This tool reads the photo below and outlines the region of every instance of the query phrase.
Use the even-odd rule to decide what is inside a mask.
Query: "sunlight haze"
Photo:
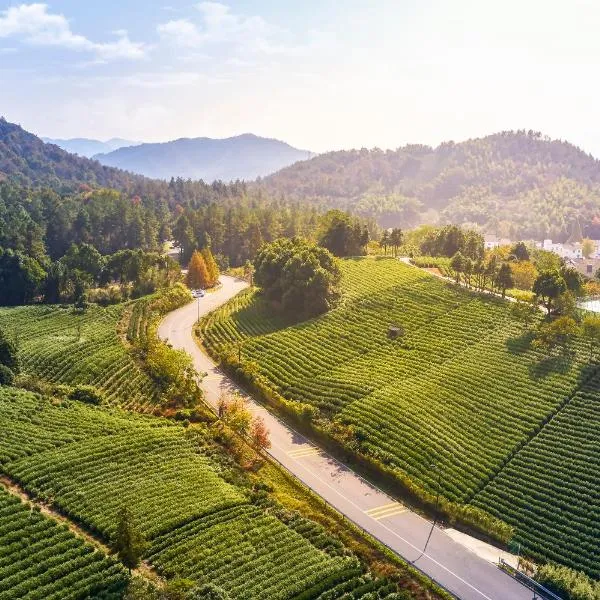
[[[393,148],[408,142],[434,144],[450,139],[460,140],[506,129],[535,128],[553,137],[566,138],[599,155],[600,139],[596,116],[597,77],[592,63],[600,50],[600,6],[593,2],[539,1],[516,2],[436,1],[309,1],[302,2],[232,1],[228,3],[138,0],[95,2],[56,0],[46,3],[0,2],[0,108],[5,117],[42,136],[61,137],[125,138],[160,142],[179,137],[225,137],[246,132],[281,139],[295,146],[316,151],[363,146]]]

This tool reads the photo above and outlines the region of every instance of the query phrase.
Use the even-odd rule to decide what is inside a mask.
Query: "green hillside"
[[[571,231],[573,220],[579,219],[586,235],[596,240],[599,232],[600,166],[598,160],[568,142],[549,138],[533,131],[508,131],[460,142],[445,142],[434,148],[414,143],[394,150],[366,149],[330,152],[288,167],[262,180],[260,186],[266,193],[350,210],[359,214],[376,218],[382,226],[409,228],[419,223],[477,223],[492,233],[507,237],[527,239],[548,237],[565,241]]]
[[[422,271],[392,259],[355,259],[342,262],[345,297],[341,306],[316,319],[287,327],[271,318],[259,295],[249,291],[205,319],[198,330],[208,348],[234,365],[240,343],[243,368],[259,384],[293,402],[318,408],[318,424],[350,448],[394,470],[399,478],[435,494],[439,468],[443,493],[451,501],[477,506],[516,526],[517,537],[531,554],[578,567],[597,577],[600,573],[600,561],[588,552],[588,543],[598,543],[598,522],[600,474],[597,457],[591,462],[584,457],[598,455],[600,436],[589,412],[594,400],[594,383],[600,374],[587,364],[588,352],[583,347],[568,359],[547,356],[531,348],[522,324],[514,320],[506,301],[461,290]],[[552,463],[568,459],[570,475],[561,494],[540,494],[561,480]],[[556,457],[554,461],[527,458],[539,444]],[[393,324],[404,329],[399,339],[388,338],[388,327]],[[519,469],[528,473],[527,483],[517,486],[514,473]]]
[[[64,514],[108,542],[112,539],[118,510],[123,505],[130,507],[149,544],[145,558],[166,577],[183,576],[196,582],[216,584],[235,598],[271,598],[291,598],[310,589],[313,599],[343,584],[361,599],[368,591],[381,589],[381,598],[392,597],[396,587],[381,580],[372,579],[356,559],[318,525],[285,511],[273,503],[264,505],[254,499],[252,488],[202,429],[184,427],[165,420],[106,410],[72,402],[52,402],[40,396],[10,388],[0,388],[0,429],[10,433],[0,441],[0,470],[19,483],[37,499],[49,501]],[[25,559],[31,561],[32,555],[27,548],[21,550]],[[3,580],[0,566],[0,590],[11,582]]]
[[[43,306],[27,306],[11,308],[0,308],[0,327],[8,337],[16,341],[23,372],[52,383],[72,385],[92,385],[104,391],[109,403],[139,409],[151,409],[155,394],[151,379],[140,369],[126,349],[116,331],[125,309],[124,304],[102,308],[93,304],[84,314],[76,314],[71,307]]]

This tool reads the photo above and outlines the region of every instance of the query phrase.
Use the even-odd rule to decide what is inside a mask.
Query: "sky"
[[[37,134],[52,137],[124,138],[142,141],[165,141],[182,137],[226,137],[247,132],[284,140],[294,146],[318,152],[346,148],[396,148],[407,143],[437,144],[446,140],[458,141],[508,129],[534,129],[556,138],[566,139],[600,157],[600,120],[598,114],[600,83],[600,2],[573,0],[233,0],[193,2],[180,0],[48,0],[46,4],[0,0],[0,115]]]

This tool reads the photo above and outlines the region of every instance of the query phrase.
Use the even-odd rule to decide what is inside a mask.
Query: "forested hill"
[[[420,222],[477,223],[487,231],[504,236],[565,239],[578,219],[584,231],[592,227],[600,216],[600,162],[570,143],[550,139],[536,132],[501,132],[500,133],[459,143],[447,142],[435,148],[419,145],[409,145],[394,151],[358,150],[331,152],[288,167],[264,179],[260,184],[267,192],[307,200],[315,200],[377,218],[382,225],[408,227]]]
[[[142,181],[142,177],[113,168],[104,166],[98,162],[71,154],[52,144],[45,143],[39,138],[28,132],[18,125],[10,123],[0,116],[0,180],[9,179],[20,184],[30,186],[45,186],[57,188],[70,184],[88,184],[125,190]]]
[[[134,146],[121,148],[107,154],[100,154],[95,157],[103,164],[121,168],[155,178],[168,180],[172,177],[181,177],[208,181],[219,180],[225,181],[250,180],[272,173],[286,166],[311,157],[313,153],[298,149],[278,140],[264,138],[251,134],[246,134],[224,139],[198,138],[184,138],[164,143],[147,143]]]
[[[62,193],[84,192],[88,186],[94,188],[111,188],[121,192],[133,199],[139,196],[144,202],[154,204],[166,201],[170,207],[174,209],[177,205],[194,206],[218,200],[227,200],[239,198],[246,193],[246,184],[238,182],[230,184],[219,182],[190,181],[179,178],[167,182],[151,179],[115,168],[102,165],[97,161],[71,154],[52,144],[45,143],[39,138],[15,124],[9,123],[0,116],[0,182],[7,181],[22,188],[33,187],[48,187]]]

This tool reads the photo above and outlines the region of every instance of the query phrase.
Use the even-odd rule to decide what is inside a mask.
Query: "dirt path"
[[[24,489],[5,475],[0,475],[0,484],[7,492],[19,498],[25,503],[38,507],[43,514],[54,520],[66,525],[73,534],[83,539],[90,544],[107,555],[111,554],[111,548],[102,541],[98,537],[94,536],[45,503],[38,501],[27,493]],[[132,574],[140,576],[151,581],[155,584],[161,584],[162,580],[149,564],[143,561],[137,569],[132,570]]]

